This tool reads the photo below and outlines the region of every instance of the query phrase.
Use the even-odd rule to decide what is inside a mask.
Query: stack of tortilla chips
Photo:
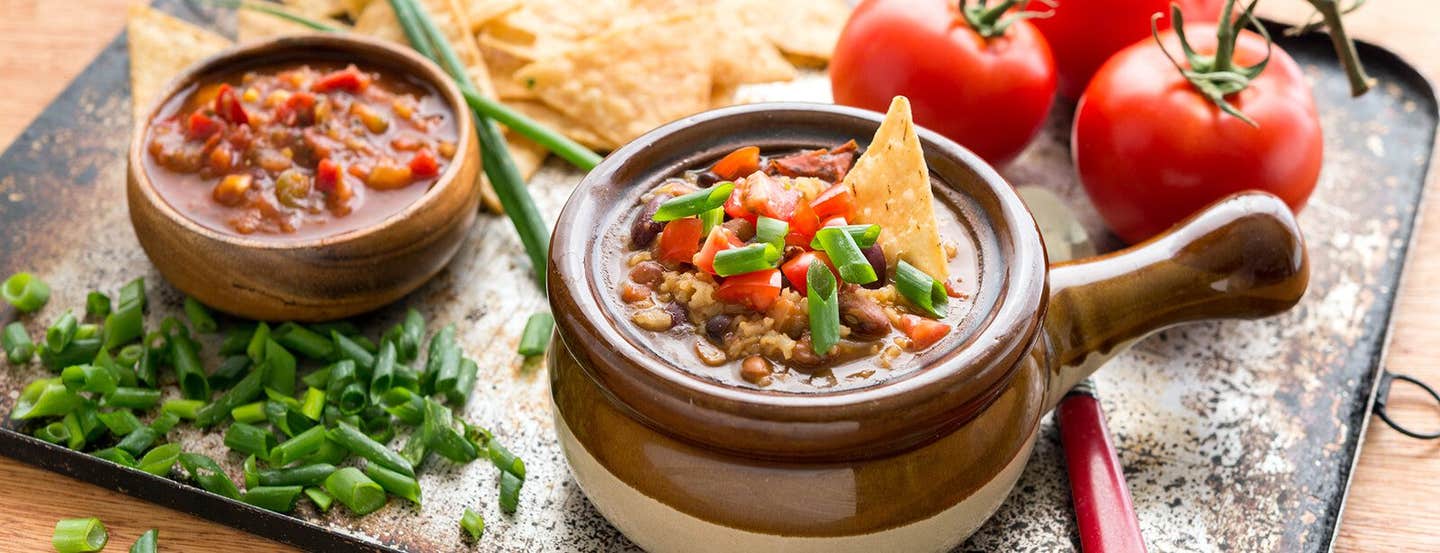
[[[481,92],[599,152],[609,151],[668,121],[733,103],[735,89],[745,84],[794,79],[797,66],[824,66],[850,10],[845,0],[419,0],[447,36]],[[137,119],[170,77],[188,65],[231,44],[224,38],[143,6],[131,9],[130,38]],[[293,12],[362,34],[402,43],[406,40],[388,0],[283,0]],[[238,39],[243,42],[279,35],[311,32],[308,28],[267,14],[242,10],[238,16]],[[509,150],[527,180],[544,162],[548,151],[507,130]],[[498,211],[498,202],[487,185],[484,203]]]

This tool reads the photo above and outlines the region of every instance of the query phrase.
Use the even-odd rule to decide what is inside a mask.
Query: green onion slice
[[[518,351],[523,356],[532,356],[541,354],[546,351],[554,326],[553,315],[541,311],[530,316],[524,328]]]
[[[899,291],[911,304],[930,316],[936,318],[944,317],[946,312],[948,297],[944,286],[941,282],[903,260],[899,260],[896,271],[896,284]]]
[[[714,227],[719,225],[723,222],[724,212],[723,207],[716,207],[699,214],[699,218],[702,222],[702,234],[707,236]]]
[[[837,282],[824,263],[816,262],[809,266],[806,277],[808,306],[813,351],[820,355],[827,355],[839,341],[839,318]]]
[[[461,527],[469,534],[472,540],[479,540],[483,534],[485,524],[482,516],[478,513],[467,507],[464,511],[460,523]]]
[[[58,553],[79,553],[101,551],[108,541],[108,533],[106,528],[98,518],[90,517],[88,518],[62,519],[56,523],[52,539],[52,545]]]
[[[664,202],[651,219],[656,222],[666,222],[691,216],[698,215],[722,206],[729,197],[734,188],[734,183],[728,182],[722,182],[712,187],[676,197]]]
[[[741,247],[724,250],[717,253],[714,259],[714,269],[719,276],[729,276],[748,273],[773,268],[780,257],[782,251],[772,244],[762,243],[757,243]]]
[[[784,221],[763,216],[761,216],[757,219],[756,226],[756,232],[755,236],[756,242],[770,244],[782,250],[785,244],[785,239],[789,232],[789,227],[788,223]]]
[[[0,286],[0,297],[15,307],[20,312],[33,312],[41,308],[48,301],[50,294],[50,287],[44,282],[30,273],[22,272],[13,275],[4,281],[3,286]]]
[[[880,225],[870,224],[868,225],[848,225],[832,227],[824,227],[828,229],[839,229],[850,235],[860,249],[867,248],[875,244],[881,231]],[[812,239],[811,246],[812,249],[823,249],[819,236],[818,231],[816,237]]]
[[[856,241],[849,232],[840,227],[827,227],[819,230],[816,234],[815,241],[818,245],[818,249],[825,251],[834,264],[843,280],[857,284],[867,284],[878,280],[878,276],[862,252]]]

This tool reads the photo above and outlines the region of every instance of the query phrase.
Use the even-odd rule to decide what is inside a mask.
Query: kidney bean
[[[747,220],[737,218],[726,222],[721,225],[732,231],[740,241],[748,241],[754,237],[756,229],[754,224]]]
[[[699,173],[696,176],[696,184],[702,188],[708,188],[724,180],[721,176],[712,171],[707,170]]]
[[[728,332],[733,319],[730,315],[720,314],[709,319],[705,325],[705,333],[711,340],[717,343],[721,343]]]
[[[688,309],[684,306],[676,302],[672,302],[665,305],[664,310],[671,315],[672,326],[676,326],[689,323]]]
[[[651,220],[661,205],[671,196],[663,195],[657,195],[638,213],[632,225],[630,240],[630,246],[634,249],[642,249],[650,246],[664,227],[664,223],[656,222]]]
[[[841,290],[838,298],[840,319],[851,331],[849,338],[857,340],[866,341],[880,339],[889,333],[891,326],[888,318],[882,307],[872,299],[857,292],[853,286],[848,285]]]
[[[884,253],[879,244],[875,244],[862,250],[862,252],[874,270],[880,278],[870,283],[863,285],[866,289],[877,289],[881,288],[885,285],[888,265]]]

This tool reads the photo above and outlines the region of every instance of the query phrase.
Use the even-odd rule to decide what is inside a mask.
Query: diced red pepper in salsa
[[[196,111],[191,114],[187,120],[186,133],[187,138],[193,140],[200,140],[208,138],[221,130],[222,124],[203,112]]]
[[[324,93],[336,90],[341,90],[352,93],[358,93],[363,91],[370,85],[370,77],[361,72],[353,64],[344,69],[326,74],[311,85],[311,90],[320,93]]]
[[[337,184],[342,177],[341,169],[339,165],[330,159],[323,159],[317,164],[315,183],[315,188],[319,191],[327,194],[335,191]]]
[[[725,278],[715,292],[715,297],[721,301],[741,305],[756,311],[765,311],[778,298],[783,286],[781,274],[777,268],[763,270]]]
[[[413,178],[429,178],[438,175],[439,171],[439,166],[435,157],[426,149],[420,149],[408,164]]]
[[[748,146],[736,150],[725,156],[712,167],[712,171],[724,179],[733,181],[752,174],[759,170],[760,151],[758,147]]]
[[[911,350],[923,350],[935,344],[947,335],[951,327],[943,322],[911,314],[901,315],[899,322],[896,326],[912,341]]]
[[[700,250],[700,241],[703,230],[703,223],[697,218],[690,217],[671,221],[666,224],[660,235],[656,251],[657,258],[661,261],[674,264],[691,263],[695,255]]]
[[[714,261],[716,254],[722,251],[743,246],[744,242],[738,238],[733,231],[726,227],[716,225],[711,231],[700,250],[693,257],[693,264],[702,271],[715,274]]]
[[[302,91],[291,94],[275,111],[276,120],[285,125],[292,126],[307,126],[313,124],[315,120],[314,112],[316,104],[316,97],[312,94]]]
[[[781,268],[785,278],[796,291],[803,296],[807,293],[807,275],[809,267],[816,261],[820,261],[826,265],[838,281],[840,277],[833,263],[825,252],[819,251],[802,252],[784,263]]]
[[[214,110],[220,117],[233,124],[240,125],[245,125],[249,123],[249,118],[236,93],[229,84],[223,84],[219,87],[214,104]]]

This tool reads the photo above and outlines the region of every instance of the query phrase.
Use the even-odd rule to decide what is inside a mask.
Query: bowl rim
[[[464,160],[453,160],[427,191],[404,208],[373,224],[335,234],[325,234],[300,240],[268,240],[218,231],[205,226],[181,212],[158,192],[144,162],[146,144],[152,124],[159,112],[175,97],[203,77],[239,67],[262,67],[276,63],[324,59],[327,55],[351,54],[356,64],[376,64],[423,81],[444,98],[447,106],[455,116],[457,136],[456,151],[462,156],[468,149],[472,140],[478,140],[474,130],[474,119],[457,84],[437,65],[416,52],[379,39],[345,34],[315,32],[282,36],[235,45],[193,63],[170,80],[165,87],[165,92],[146,108],[144,119],[133,122],[127,158],[129,173],[144,198],[157,211],[183,230],[212,241],[255,250],[289,251],[328,247],[355,241],[383,232],[411,218],[414,213],[429,208],[450,187],[460,185],[475,186],[475,182],[455,184]]]
[[[777,102],[725,107],[678,120],[651,131],[608,156],[572,193],[557,221],[551,245],[548,285],[559,338],[588,375],[624,410],[650,426],[692,442],[749,456],[818,459],[870,457],[923,444],[945,434],[936,425],[958,428],[994,401],[1038,341],[1048,294],[1047,256],[1036,223],[1021,199],[997,171],[972,152],[932,131],[916,126],[927,157],[940,156],[973,173],[974,189],[961,190],[959,184],[939,181],[969,195],[988,193],[993,202],[975,201],[993,225],[993,235],[1005,255],[998,279],[985,267],[981,288],[1000,287],[991,310],[969,336],[902,377],[848,390],[810,394],[778,393],[732,386],[701,377],[673,363],[664,362],[625,339],[629,322],[616,320],[609,305],[598,296],[608,290],[592,277],[597,274],[589,241],[619,222],[616,217],[581,204],[611,198],[606,189],[625,190],[629,185],[615,179],[638,156],[667,151],[684,152],[690,144],[677,142],[676,134],[691,128],[722,129],[731,120],[800,113],[826,118],[834,126],[858,123],[879,127],[882,113],[828,104]],[[831,428],[839,421],[862,421],[868,418],[886,419],[865,425],[866,431]],[[804,427],[825,435],[807,436]],[[870,135],[853,137],[866,144]]]

